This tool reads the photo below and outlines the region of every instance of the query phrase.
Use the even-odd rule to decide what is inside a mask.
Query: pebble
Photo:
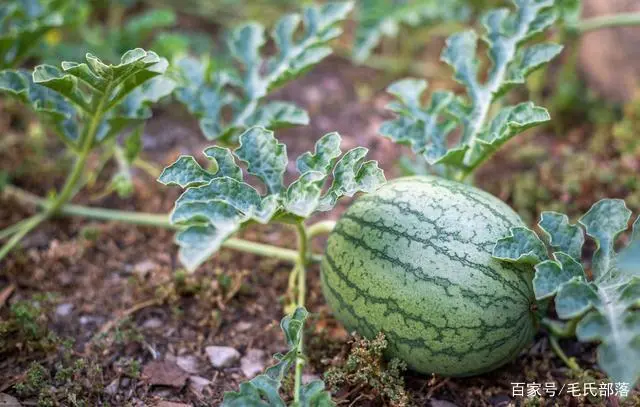
[[[104,392],[109,395],[114,395],[118,392],[119,388],[119,380],[120,379],[116,378],[108,385],[104,388]]]
[[[242,371],[245,376],[250,379],[263,371],[265,367],[265,351],[258,349],[249,349],[244,357],[240,361]]]
[[[209,386],[212,382],[209,380],[203,377],[199,376],[190,376],[189,381],[189,388],[193,391],[197,393],[202,393],[205,387]]]
[[[79,319],[79,323],[82,325],[94,324],[98,325],[102,323],[104,320],[104,318],[100,317],[88,316],[84,315],[86,316],[81,316]]]
[[[56,316],[61,317],[65,317],[71,314],[72,311],[74,307],[75,306],[71,303],[65,303],[57,306],[55,312]]]
[[[195,356],[191,355],[184,356],[180,356],[175,359],[176,364],[184,371],[192,374],[196,374],[200,371],[199,366],[199,361]]]
[[[144,277],[159,267],[156,263],[150,260],[145,260],[134,265],[133,268],[133,272],[141,277]]]
[[[253,327],[253,324],[250,322],[244,321],[240,321],[236,326],[236,331],[239,332],[245,332],[249,330]]]
[[[151,329],[155,329],[159,328],[163,326],[163,321],[158,318],[152,318],[145,320],[145,321],[142,326],[144,328]]]
[[[209,346],[204,349],[213,367],[218,368],[222,368],[231,366],[237,363],[241,356],[239,352],[235,349],[231,347],[217,346]]]

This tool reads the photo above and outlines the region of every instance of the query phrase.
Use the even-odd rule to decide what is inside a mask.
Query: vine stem
[[[107,221],[113,221],[144,226],[158,227],[166,229],[179,230],[179,226],[171,225],[168,215],[116,210],[100,208],[94,208],[78,205],[67,204],[61,207],[56,215],[75,216]],[[261,243],[257,243],[237,238],[229,238],[223,243],[223,247],[262,256],[274,258],[291,263],[297,263],[300,257],[297,251]],[[35,206],[46,211],[51,202],[11,185],[7,185],[4,190],[4,194],[26,204]],[[15,234],[15,225],[0,231],[0,236]],[[321,255],[309,254],[309,260],[316,262],[321,260]],[[316,226],[316,230],[326,229],[327,224],[321,228]]]
[[[607,15],[589,18],[579,22],[574,28],[579,34],[606,28],[622,27],[627,26],[635,26],[640,25],[640,12],[634,13],[626,13]]]
[[[306,269],[309,259],[309,234],[303,222],[296,223],[298,242],[298,260],[293,271],[296,272],[297,282],[297,293],[296,308],[301,307],[305,307],[306,291]],[[297,406],[300,402],[300,398],[302,385],[302,375],[305,362],[303,355],[304,349],[304,327],[302,327],[299,334],[300,335],[296,352],[297,357],[295,367],[294,396],[294,402]]]
[[[582,371],[582,370],[575,360],[576,359],[568,357],[562,349],[559,343],[558,338],[556,335],[551,334],[549,337],[550,344],[552,348],[557,355],[565,364],[568,367],[574,372],[578,372]]]

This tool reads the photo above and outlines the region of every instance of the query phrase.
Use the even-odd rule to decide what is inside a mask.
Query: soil
[[[289,265],[225,249],[194,274],[185,276],[178,262],[171,231],[71,218],[50,220],[32,234],[0,266],[0,292],[10,293],[0,304],[0,318],[9,320],[11,305],[47,292],[51,298],[40,299],[43,323],[48,331],[74,342],[66,356],[58,344],[48,348],[26,347],[22,338],[11,338],[0,357],[0,390],[18,397],[26,406],[35,404],[37,396],[20,394],[14,385],[25,381],[25,375],[34,361],[53,373],[61,362],[83,358],[100,367],[101,374],[90,384],[102,390],[82,393],[88,405],[161,405],[161,400],[197,406],[218,406],[225,391],[234,391],[245,378],[239,366],[215,370],[206,358],[205,347],[212,345],[235,347],[242,355],[255,348],[269,355],[286,350],[278,323],[284,312]],[[291,100],[310,111],[311,126],[279,131],[278,136],[287,146],[290,159],[311,148],[318,137],[330,131],[339,131],[344,139],[343,148],[359,145],[370,148],[370,156],[379,161],[389,179],[399,175],[398,158],[407,151],[376,134],[381,122],[389,117],[384,107],[390,98],[382,91],[389,79],[374,70],[355,66],[338,57],[329,59],[302,78],[278,92],[273,98]],[[553,382],[559,386],[604,378],[596,369],[594,348],[569,341],[561,343],[566,352],[589,372],[576,378],[551,350],[546,336],[541,332],[532,347],[523,352],[515,361],[490,374],[469,378],[428,377],[406,372],[404,376],[409,397],[416,406],[493,406],[524,405],[526,398],[512,398],[512,383]],[[6,135],[0,155],[2,170],[12,174],[12,183],[42,197],[61,183],[69,163],[53,137],[24,137],[34,127],[30,119],[16,113],[15,106],[4,106],[0,111],[0,132]],[[207,144],[192,119],[171,106],[157,109],[144,134],[145,158],[159,166],[167,165],[181,153],[198,154]],[[320,293],[318,268],[310,269],[308,309],[314,313],[311,336],[316,335],[322,342],[313,344],[306,374],[320,376],[349,349],[349,335],[333,318]],[[80,194],[77,204],[167,214],[180,191],[164,187],[140,170],[136,175],[134,196],[124,200],[113,195],[93,200],[109,176],[109,170],[87,193]],[[506,164],[512,174],[529,172],[531,167],[502,161],[517,145],[493,160],[500,163],[500,170],[491,165],[478,176],[478,185],[508,200],[511,194],[503,192]],[[376,391],[339,388],[334,391],[340,405],[373,406],[390,404],[376,396]],[[281,227],[260,227],[243,233],[249,239],[289,247],[296,240],[290,231]],[[26,208],[6,198],[0,203],[0,229],[33,213],[34,208]],[[562,396],[543,405],[620,405],[615,397],[604,400]],[[560,142],[541,132],[520,143],[548,144],[553,152]],[[176,359],[193,355],[197,363],[189,374],[174,369]],[[199,376],[211,382],[201,390],[194,386],[189,376]],[[346,204],[329,215],[336,219]],[[317,241],[315,251],[322,251],[322,241]]]

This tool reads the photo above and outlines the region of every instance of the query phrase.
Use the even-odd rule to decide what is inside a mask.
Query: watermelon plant
[[[276,22],[271,36],[278,50],[274,55],[267,57],[262,55],[262,50],[266,42],[264,26],[254,22],[241,25],[232,30],[227,41],[230,54],[240,67],[240,71],[232,69],[217,70],[211,58],[200,59],[189,57],[180,60],[176,63],[179,82],[176,96],[199,121],[201,130],[207,139],[223,142],[237,142],[237,137],[249,127],[258,126],[274,129],[294,125],[306,125],[310,121],[306,111],[290,103],[282,101],[264,100],[268,93],[296,78],[333,52],[327,43],[342,33],[339,25],[347,16],[352,8],[352,3],[344,2],[307,6],[301,15],[295,13],[284,16]],[[231,112],[228,118],[222,115],[228,108]]]
[[[579,224],[571,224],[567,216],[556,212],[543,212],[538,225],[544,239],[540,239],[534,231],[525,227],[512,228],[510,236],[499,239],[493,251],[494,258],[510,265],[536,266],[533,287],[537,301],[546,302],[553,298],[558,319],[544,318],[543,323],[553,337],[577,337],[580,341],[600,343],[598,350],[598,363],[614,382],[628,383],[633,387],[640,378],[640,365],[634,362],[640,359],[640,216],[634,223],[631,239],[632,243],[623,251],[616,253],[616,245],[619,235],[627,229],[631,213],[622,200],[605,199],[598,202],[579,220]],[[587,268],[581,262],[585,237],[584,232],[596,242],[596,249]]]
[[[46,204],[43,211],[8,228],[0,234],[9,239],[0,249],[0,260],[31,231],[44,221],[55,214],[80,191],[86,180],[86,165],[90,154],[98,148],[107,145],[124,130],[141,126],[151,115],[150,105],[173,91],[173,82],[162,77],[169,63],[153,52],[137,48],[123,54],[118,65],[106,64],[92,54],[86,54],[86,63],[62,62],[61,69],[48,65],[38,65],[31,75],[22,70],[7,70],[0,72],[0,90],[13,96],[32,108],[56,133],[75,157],[75,162],[63,186]],[[133,137],[139,137],[139,130],[133,132]],[[129,153],[135,153],[133,146]]]
[[[191,156],[183,156],[164,170],[158,180],[165,185],[176,185],[185,189],[184,193],[179,197],[170,216],[170,222],[181,229],[176,236],[180,259],[187,269],[192,271],[220,249],[224,241],[242,228],[253,223],[280,223],[292,226],[296,230],[298,238],[298,252],[295,258],[283,256],[282,249],[265,247],[261,254],[294,261],[290,282],[296,282],[293,294],[293,305],[297,308],[292,317],[296,324],[302,325],[306,293],[306,268],[313,258],[310,249],[310,239],[332,228],[332,222],[307,226],[305,222],[313,213],[331,210],[340,198],[362,192],[373,192],[384,180],[383,173],[375,161],[365,161],[367,149],[362,147],[353,148],[342,155],[340,134],[334,132],[325,135],[317,141],[313,152],[307,152],[296,158],[296,169],[300,176],[286,187],[283,180],[288,163],[286,146],[278,142],[273,132],[260,127],[251,127],[239,137],[240,146],[234,150],[214,145],[204,150],[204,154],[213,164],[214,170],[205,169]],[[296,347],[295,353],[280,358],[280,363],[249,384],[241,387],[241,395],[229,395],[229,403],[238,398],[260,402],[264,396],[271,400],[270,392],[263,389],[263,385],[275,390],[283,375],[291,365],[295,364],[294,402],[300,403],[323,388],[314,386],[310,389],[302,385],[303,349],[302,327],[297,334],[287,333],[288,342]],[[251,186],[236,160],[246,164],[246,172],[260,180],[262,185]],[[253,251],[251,241],[234,247]]]
[[[420,100],[427,88],[427,81],[418,79],[404,79],[390,85],[387,90],[399,100],[389,104],[389,109],[399,115],[396,119],[383,123],[380,129],[382,135],[398,143],[409,145],[416,154],[423,158],[431,171],[447,178],[464,181],[510,139],[530,128],[546,122],[551,118],[545,108],[536,106],[530,101],[511,106],[501,102],[503,96],[519,84],[524,84],[528,75],[550,61],[561,52],[562,46],[552,43],[526,44],[552,26],[557,17],[553,0],[513,0],[518,9],[511,12],[504,8],[490,10],[481,20],[487,32],[483,38],[487,46],[487,51],[492,63],[484,82],[479,79],[479,66],[477,54],[478,36],[472,29],[450,36],[440,58],[454,69],[456,80],[466,88],[468,96],[464,98],[447,91],[434,91],[430,103],[425,107]],[[448,137],[456,130],[460,133],[459,139],[452,147]]]

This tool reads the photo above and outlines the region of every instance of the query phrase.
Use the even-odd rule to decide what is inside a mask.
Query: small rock
[[[5,393],[0,393],[0,406],[3,407],[21,407],[21,405],[18,400],[14,397]]]
[[[158,318],[152,318],[145,320],[145,321],[142,326],[144,328],[151,329],[155,329],[159,328],[163,325],[163,321]]]
[[[203,377],[199,376],[191,376],[189,379],[189,388],[193,391],[197,393],[202,393],[205,387],[209,386],[212,382],[209,380]]]
[[[249,349],[244,357],[240,360],[241,369],[245,376],[250,379],[252,378],[264,370],[265,366],[265,353],[263,350],[255,349]]]
[[[79,321],[81,325],[86,325],[93,324],[100,325],[104,320],[105,319],[101,317],[87,316],[86,315],[79,318]]]
[[[123,388],[128,388],[131,383],[131,379],[127,378],[128,377],[123,377],[120,381],[120,386]]]
[[[150,273],[152,271],[158,268],[158,265],[154,262],[150,260],[145,260],[134,265],[133,270],[134,273],[139,275],[140,277],[144,277]]]
[[[430,400],[431,406],[432,407],[458,407],[457,405],[451,402],[443,400],[432,399]]]
[[[231,366],[235,364],[240,358],[240,353],[235,349],[231,347],[215,346],[209,346],[204,349],[213,367],[218,368],[222,368]]]
[[[189,375],[182,370],[177,364],[166,361],[153,361],[146,364],[143,369],[143,376],[147,377],[147,382],[151,385],[169,386],[171,387],[180,388],[184,386],[187,380]]]
[[[251,322],[244,321],[240,321],[236,326],[236,331],[239,332],[245,332],[251,329],[253,325]]]
[[[191,355],[187,355],[185,356],[180,356],[176,358],[176,364],[182,369],[187,372],[192,374],[196,374],[200,372],[199,365],[199,361],[195,356]]]
[[[75,306],[71,303],[65,303],[57,306],[55,312],[56,316],[61,317],[65,317],[71,314],[72,311],[74,307]]]
[[[104,392],[109,395],[113,396],[114,395],[118,392],[119,388],[119,380],[120,379],[116,378],[108,385],[104,388]]]
[[[154,405],[157,407],[191,407],[191,405],[187,404],[174,402],[163,400]]]

